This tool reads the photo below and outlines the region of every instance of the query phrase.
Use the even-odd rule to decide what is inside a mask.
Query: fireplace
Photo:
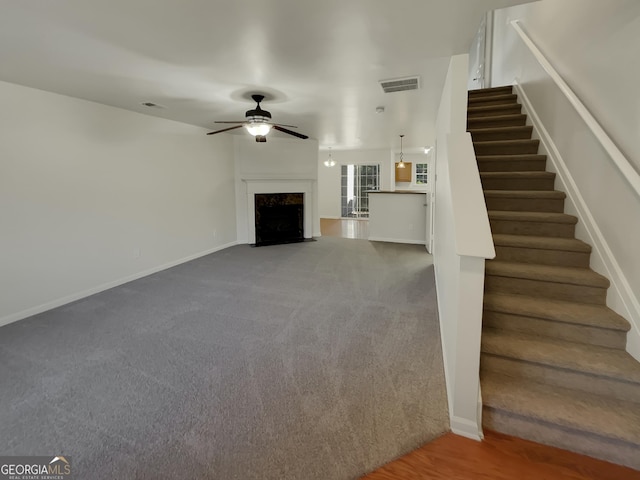
[[[255,193],[255,226],[256,246],[261,246],[304,241],[304,193]]]

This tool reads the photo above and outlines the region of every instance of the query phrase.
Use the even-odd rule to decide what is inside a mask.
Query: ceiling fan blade
[[[296,132],[289,130],[278,125],[274,125],[273,128],[284,133],[286,133],[297,137],[303,139],[307,139],[310,138],[306,135]]]
[[[224,132],[227,131],[239,128],[240,128],[244,125],[237,125],[232,127],[231,127],[215,131],[207,133],[207,135],[211,135]]]
[[[244,119],[243,121],[216,121],[213,123],[221,123],[225,124],[234,123],[238,124],[239,123],[245,123]]]
[[[284,124],[269,123],[273,126],[277,125],[283,127],[298,128],[297,126]]]

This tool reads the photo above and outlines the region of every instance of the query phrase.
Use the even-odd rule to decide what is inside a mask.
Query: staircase
[[[554,189],[555,173],[545,172],[546,156],[538,154],[539,141],[532,138],[532,131],[510,86],[469,92],[467,127],[473,139],[496,251],[496,259],[486,262],[481,365],[481,380],[483,403],[483,424],[485,428],[585,454],[640,470],[640,364],[624,350],[629,323],[607,307],[605,302],[609,281],[589,268],[591,247],[573,236],[577,218],[564,213],[565,194]]]

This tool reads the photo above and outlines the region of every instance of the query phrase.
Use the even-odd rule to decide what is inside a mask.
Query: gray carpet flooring
[[[435,438],[449,429],[433,270],[424,247],[324,237],[315,242],[254,248],[245,245],[233,247],[50,311],[0,328],[0,455],[69,455],[78,479],[353,479]]]

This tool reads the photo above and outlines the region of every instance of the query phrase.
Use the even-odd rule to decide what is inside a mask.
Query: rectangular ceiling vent
[[[394,79],[384,80],[379,81],[385,93],[389,93],[410,90],[415,90],[420,87],[419,82],[419,76],[414,76],[412,77],[398,78]]]

